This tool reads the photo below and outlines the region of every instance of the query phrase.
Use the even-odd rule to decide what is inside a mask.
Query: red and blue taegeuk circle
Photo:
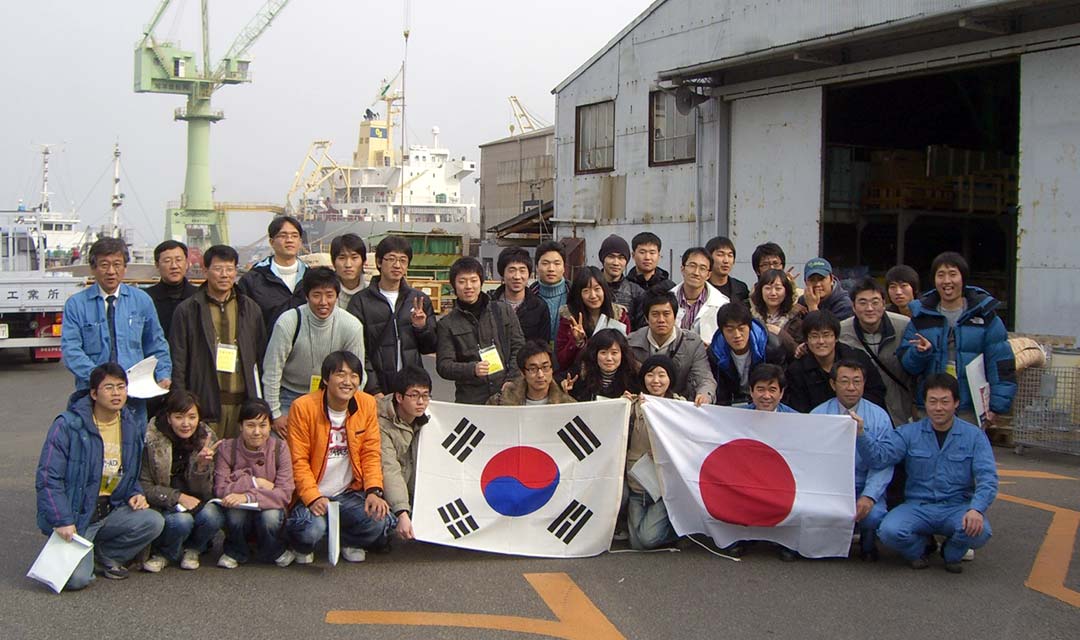
[[[545,505],[555,493],[560,479],[559,468],[550,455],[537,448],[525,446],[509,447],[496,454],[487,462],[481,475],[481,490],[489,506],[501,515],[516,517],[533,513]]]

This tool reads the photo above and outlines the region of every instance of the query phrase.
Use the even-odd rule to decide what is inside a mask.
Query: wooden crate
[[[948,182],[937,179],[923,179],[882,182],[868,182],[863,204],[868,208],[891,209],[909,209],[948,210],[953,207],[955,196]]]

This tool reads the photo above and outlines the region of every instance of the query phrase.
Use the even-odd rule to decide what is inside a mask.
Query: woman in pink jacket
[[[281,533],[285,512],[293,493],[294,485],[290,452],[284,440],[270,437],[271,409],[264,400],[255,398],[243,402],[239,412],[241,437],[225,440],[218,448],[215,466],[214,492],[226,512],[224,552],[218,560],[218,567],[232,569],[248,561],[250,554],[248,540],[253,532],[257,540],[256,559],[272,562],[285,568],[295,560],[293,552],[285,548]]]

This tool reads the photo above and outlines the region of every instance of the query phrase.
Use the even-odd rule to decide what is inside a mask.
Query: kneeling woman
[[[651,455],[651,446],[643,403],[647,402],[646,395],[684,400],[670,390],[676,375],[676,367],[671,358],[662,354],[656,354],[646,359],[640,369],[642,394],[633,407],[626,465],[629,494],[627,513],[627,521],[631,546],[638,550],[652,549],[671,544],[679,538],[671,524],[662,498],[654,499],[630,472],[634,465],[645,455]]]
[[[591,401],[601,398],[613,398],[626,397],[632,401],[640,389],[637,376],[638,364],[623,333],[614,329],[601,329],[590,338],[576,365],[563,380],[561,384],[564,391],[580,402]]]
[[[280,567],[287,567],[295,558],[293,552],[286,549],[281,531],[287,506],[294,490],[291,456],[288,446],[283,440],[270,437],[271,413],[269,405],[261,399],[249,399],[242,404],[239,413],[240,437],[223,441],[217,455],[214,490],[225,508],[226,534],[223,553],[218,562],[219,567],[232,569],[248,561],[251,555],[248,540],[253,533],[257,541],[256,559],[266,562],[272,561]]]
[[[156,574],[170,562],[178,563],[182,569],[193,570],[200,566],[200,557],[223,524],[223,516],[217,505],[207,502],[213,495],[214,454],[219,443],[213,431],[201,421],[197,398],[191,392],[174,390],[167,396],[163,408],[148,427],[139,479],[150,507],[161,511],[165,521],[163,532],[151,545],[151,557],[143,563],[143,569]]]

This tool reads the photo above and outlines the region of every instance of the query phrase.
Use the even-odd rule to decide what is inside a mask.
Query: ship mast
[[[404,230],[404,217],[405,213],[404,202],[405,170],[405,161],[407,130],[406,125],[406,72],[408,45],[408,41],[410,33],[410,0],[405,0],[404,5],[403,35],[404,39],[404,50],[401,74],[401,150],[399,159],[400,165],[399,208],[398,216],[399,230]],[[390,117],[388,112],[388,122]]]
[[[124,196],[120,191],[120,159],[121,153],[117,142],[114,146],[114,172],[113,191],[111,199],[111,207],[112,215],[111,219],[112,225],[112,229],[111,236],[117,238],[121,237],[119,222],[119,210]]]
[[[42,144],[42,160],[43,164],[42,175],[42,180],[41,201],[38,208],[40,212],[49,212],[51,208],[49,197],[50,196],[49,187],[49,157],[51,153],[50,144]]]

